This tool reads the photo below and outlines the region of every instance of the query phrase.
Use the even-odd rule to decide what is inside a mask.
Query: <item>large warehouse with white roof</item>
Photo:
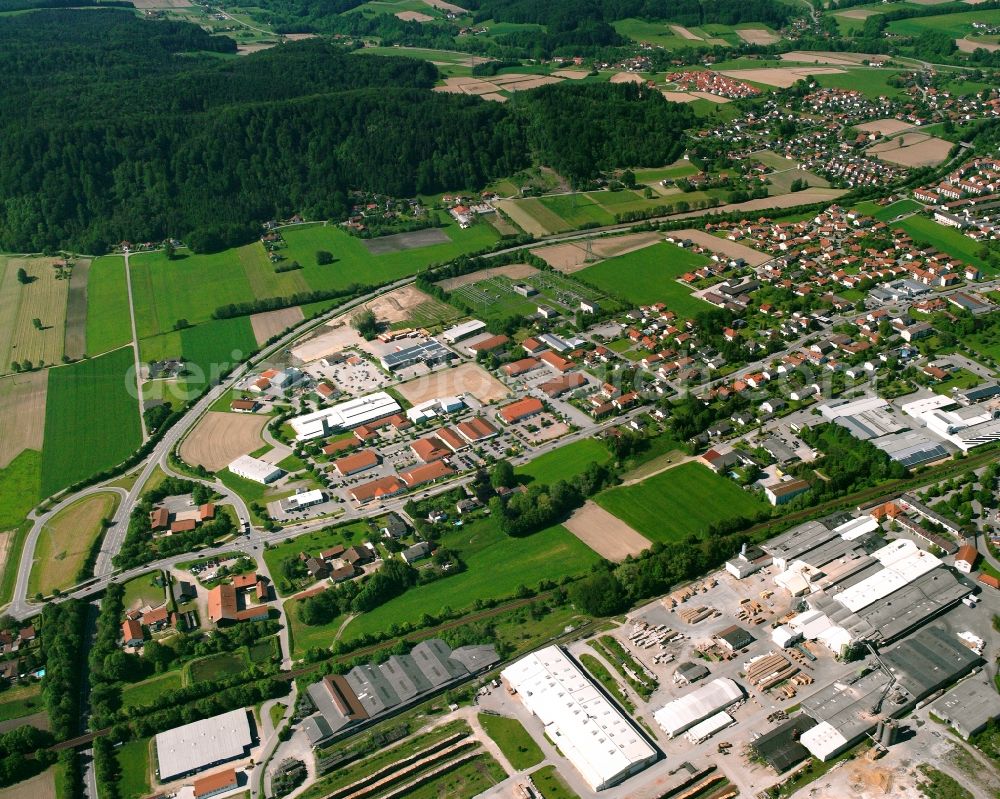
[[[293,418],[288,422],[296,434],[297,440],[303,441],[326,436],[339,431],[352,429],[361,425],[385,418],[401,411],[401,407],[393,397],[385,392],[377,392],[372,394]]]
[[[243,708],[198,721],[157,734],[155,740],[159,781],[165,783],[175,778],[195,773],[215,765],[248,755],[253,742],[253,736],[247,710]]]
[[[654,717],[659,726],[672,738],[688,730],[702,721],[714,716],[744,698],[743,689],[734,681],[727,678],[718,678],[667,704],[655,713]]]
[[[657,760],[658,752],[621,712],[591,681],[565,652],[557,646],[550,646],[526,656],[503,670],[502,677],[520,696],[526,708],[543,723],[547,735],[578,771],[591,788],[597,791],[613,786],[644,769]]]

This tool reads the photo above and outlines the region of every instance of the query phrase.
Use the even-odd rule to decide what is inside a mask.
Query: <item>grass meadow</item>
[[[607,260],[576,273],[575,277],[631,304],[649,304],[661,301],[681,317],[690,317],[711,307],[708,303],[693,297],[687,287],[677,282],[676,278],[709,262],[708,258],[665,242]]]
[[[78,576],[102,530],[102,520],[113,516],[118,504],[118,496],[112,493],[106,492],[91,495],[72,504],[54,516],[43,528],[34,552],[34,563],[29,577],[28,592],[31,596],[39,592],[48,596],[55,589],[64,589],[75,584]]]
[[[140,682],[123,686],[122,695],[122,704],[124,708],[136,707],[151,704],[157,700],[164,693],[178,689],[182,686],[182,676],[180,670],[172,670],[149,678]]]
[[[603,464],[610,462],[612,456],[603,442],[593,439],[582,439],[547,453],[516,469],[516,473],[528,482],[536,480],[549,484],[562,480],[570,481],[583,472],[590,463],[595,462]]]
[[[467,567],[464,571],[409,590],[404,595],[354,619],[345,629],[344,638],[348,640],[366,633],[388,629],[393,623],[416,622],[422,615],[439,613],[446,606],[456,609],[469,608],[476,599],[495,599],[512,595],[519,585],[534,586],[544,579],[558,580],[565,576],[584,573],[600,558],[562,526],[557,525],[520,539],[510,538],[499,531],[493,522],[487,518],[451,530],[440,538],[440,545],[456,551]],[[295,639],[295,650],[308,645]]]
[[[35,450],[24,450],[13,459],[4,469],[0,469],[0,530],[4,530],[18,525],[41,498],[42,454]]]
[[[128,375],[133,363],[133,354],[129,348],[123,348],[96,358],[53,369],[49,372],[45,424],[45,448],[42,456],[41,495],[46,496],[77,481],[114,466],[127,458],[142,443],[137,399]]]
[[[484,222],[463,230],[451,223],[442,229],[451,241],[417,249],[372,256],[361,240],[336,227],[319,224],[284,228],[282,233],[287,246],[280,251],[287,261],[299,261],[303,269],[276,274],[261,243],[257,242],[218,253],[199,255],[183,252],[171,261],[161,252],[137,255],[130,260],[132,275],[138,336],[142,339],[171,334],[178,322],[184,320],[192,326],[209,321],[217,307],[261,298],[287,296],[306,291],[343,289],[353,283],[382,284],[417,272],[433,263],[448,261],[462,254],[489,248],[500,238],[497,230]],[[326,266],[316,265],[315,252],[325,249],[333,254],[335,262]],[[160,355],[159,344],[148,343],[150,351]]]
[[[855,89],[872,99],[882,96],[896,98],[903,95],[903,90],[889,84],[888,79],[898,73],[892,70],[860,69],[849,68],[840,73],[822,74],[815,75],[814,79],[819,86],[827,88]]]
[[[894,226],[908,232],[915,243],[928,243],[945,253],[989,272],[993,271],[987,262],[980,258],[978,253],[982,245],[967,237],[956,230],[943,226],[924,216],[912,216]]]
[[[119,256],[105,256],[97,258],[91,263],[87,285],[87,310],[86,351],[89,356],[98,355],[129,343],[132,338],[123,258]]]
[[[767,507],[762,500],[739,488],[734,482],[714,474],[705,466],[695,463],[688,463],[653,476],[638,484],[613,488],[598,495],[595,499],[598,504],[652,541],[669,542],[682,540],[688,536],[703,534],[710,524],[729,518],[749,515]]]
[[[478,719],[483,729],[501,750],[514,769],[521,771],[538,764],[543,760],[544,756],[540,748],[523,726],[516,718],[487,714],[479,714]]]

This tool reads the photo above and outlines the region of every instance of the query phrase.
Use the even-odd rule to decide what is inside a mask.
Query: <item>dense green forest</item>
[[[171,235],[220,247],[248,240],[265,220],[298,212],[313,218],[339,218],[349,211],[348,192],[356,188],[398,196],[478,187],[527,166],[536,155],[578,183],[592,178],[596,169],[669,162],[680,152],[680,132],[693,122],[690,110],[632,85],[554,85],[505,105],[429,90],[439,76],[433,64],[398,58],[356,57],[320,39],[295,43],[243,58],[219,59],[233,44],[188,24],[144,20],[117,10],[53,10],[0,19],[0,248],[31,252],[57,246],[98,253],[122,239],[153,240]]]

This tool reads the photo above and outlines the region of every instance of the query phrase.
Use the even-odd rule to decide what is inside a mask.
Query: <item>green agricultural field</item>
[[[468,608],[477,599],[492,599],[511,596],[519,585],[534,586],[544,579],[559,580],[565,576],[584,573],[600,558],[559,524],[522,539],[514,539],[504,536],[488,518],[451,530],[440,538],[440,545],[456,551],[467,567],[465,571],[407,591],[404,595],[358,617],[348,625],[343,636],[348,640],[369,632],[384,630],[394,623],[417,622],[423,614],[438,613],[446,606],[456,609]],[[302,644],[297,639],[294,646],[298,651]]]
[[[180,257],[169,261],[164,253],[147,253],[129,258],[138,338],[145,338],[172,331],[180,320],[185,320],[190,324],[209,320],[216,307],[229,303],[253,301],[254,297],[247,275],[241,265],[238,249],[204,255],[182,253]]]
[[[994,25],[1000,25],[1000,10],[978,10],[952,14],[945,14],[923,17],[918,17],[890,22],[888,26],[888,31],[893,34],[908,36],[918,36],[928,30],[946,33],[957,38],[961,38],[973,32],[972,22],[978,22]]]
[[[289,296],[305,291],[342,289],[354,283],[381,284],[417,272],[432,263],[448,261],[462,254],[490,248],[500,237],[492,225],[481,223],[464,230],[450,223],[443,230],[451,242],[376,256],[370,253],[361,239],[352,236],[336,226],[308,225],[286,228],[281,231],[287,246],[279,252],[288,261],[297,260],[304,268],[277,274],[260,242],[208,255],[183,253],[171,261],[162,253],[146,253],[130,259],[138,335],[142,339],[169,333],[183,320],[192,325],[208,321],[219,306],[270,297]],[[337,260],[330,266],[318,266],[315,261],[316,250],[329,250]]]
[[[583,472],[590,463],[595,462],[606,465],[611,459],[611,455],[604,443],[595,439],[583,439],[547,453],[516,469],[517,474],[527,478],[527,482],[536,480],[550,484],[562,480],[571,480]]]
[[[24,450],[0,472],[0,530],[4,530],[18,525],[41,498],[42,454],[34,450]]]
[[[418,272],[432,264],[449,261],[461,255],[491,248],[501,237],[492,225],[481,222],[463,230],[451,222],[442,229],[451,242],[373,256],[364,245],[364,241],[347,233],[335,226],[316,225],[287,228],[281,231],[288,247],[281,253],[307,266],[302,272],[310,288],[315,290],[342,289],[352,284],[376,285],[393,281]],[[315,266],[315,251],[323,249],[334,255],[334,263],[326,266]]]
[[[86,351],[89,356],[94,356],[114,349],[130,342],[132,338],[123,258],[119,256],[106,256],[95,259],[91,264],[88,276],[87,291],[87,314]]]
[[[662,301],[679,316],[690,317],[700,312],[711,308],[710,304],[691,296],[689,288],[676,282],[676,278],[709,262],[708,258],[664,242],[630,253],[607,260],[576,273],[575,277],[631,304],[649,304]]]
[[[134,377],[130,377],[134,361],[131,349],[123,348],[99,357],[52,369],[49,373],[45,423],[45,444],[42,460],[41,492],[44,497],[77,481],[120,463],[136,450],[142,441],[137,399],[134,395]]]
[[[890,98],[896,98],[903,95],[903,90],[889,84],[888,79],[898,73],[892,70],[861,68],[848,68],[843,73],[820,74],[813,76],[816,83],[822,87],[831,88],[856,89],[871,98],[886,96]]]
[[[540,763],[544,758],[542,751],[521,723],[515,718],[479,713],[478,720],[483,729],[494,741],[515,770],[521,771]]]
[[[609,225],[615,222],[614,216],[599,205],[588,194],[572,193],[570,194],[545,196],[538,199],[542,206],[565,221],[562,229],[575,229],[587,225]]]
[[[121,772],[119,787],[121,799],[137,799],[150,793],[149,773],[149,758],[150,738],[144,738],[123,744],[116,753]]]
[[[637,42],[655,44],[671,50],[705,45],[703,41],[690,40],[675,34],[666,22],[658,22],[642,20],[634,18],[628,18],[612,23],[616,31],[621,35]]]
[[[678,179],[697,174],[700,170],[688,161],[679,161],[674,164],[666,167],[645,169],[635,169],[634,172],[637,182],[644,183],[648,183],[657,182],[666,179]]]
[[[192,661],[188,664],[190,679],[192,683],[213,681],[238,674],[248,667],[247,659],[242,649],[234,652],[225,652]]]
[[[189,368],[200,367],[206,378],[210,378],[214,369],[225,370],[247,358],[257,347],[249,317],[237,317],[228,319],[217,320],[180,331],[181,349]],[[186,378],[188,383],[203,384],[204,378],[199,381],[196,374]]]
[[[152,677],[140,682],[124,686],[122,692],[122,704],[124,708],[143,706],[155,703],[161,695],[180,688],[182,684],[182,676],[180,670],[173,670]]]
[[[45,706],[41,698],[40,683],[30,683],[25,685],[13,686],[0,693],[0,721],[8,721],[35,714],[44,710]]]
[[[695,463],[688,463],[658,474],[638,484],[614,488],[597,495],[596,503],[631,526],[652,541],[670,542],[682,540],[688,536],[703,534],[710,524],[739,516],[750,516],[768,507],[760,499],[741,489],[732,481],[714,474],[705,466]]]
[[[990,273],[994,271],[985,260],[979,257],[978,253],[982,245],[967,237],[953,228],[945,227],[924,216],[911,216],[894,226],[909,233],[915,243],[927,243],[947,254]]]
[[[854,206],[855,210],[870,216],[881,222],[888,222],[903,214],[912,213],[922,210],[922,204],[910,199],[905,199],[893,203],[887,206],[881,206],[876,203],[868,201],[859,203]]]
[[[420,0],[369,0],[369,1],[344,13],[348,14],[360,14],[366,16],[374,16],[382,14],[394,14],[405,11],[417,11],[430,16],[439,16],[435,9]]]

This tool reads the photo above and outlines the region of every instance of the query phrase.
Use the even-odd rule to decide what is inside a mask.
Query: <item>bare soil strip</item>
[[[362,243],[369,252],[374,255],[381,255],[389,253],[415,249],[440,244],[449,243],[450,240],[444,230],[437,228],[429,228],[424,230],[394,234],[370,239],[362,239]]]
[[[432,21],[434,17],[423,13],[415,11],[403,11],[395,13],[396,17],[404,21],[413,21],[423,23]]]
[[[585,268],[591,264],[587,262],[587,240],[573,241],[532,250],[532,254],[540,257],[556,270],[568,274]],[[650,231],[600,239],[591,240],[591,252],[598,260],[626,254],[649,246],[663,240],[663,236],[656,232]]]
[[[219,412],[208,412],[182,442],[179,455],[189,464],[200,465],[211,471],[219,471],[241,455],[248,454],[262,447],[261,431],[269,418],[262,415]]]
[[[744,69],[740,70],[723,70],[721,74],[737,79],[760,83],[781,88],[787,88],[792,86],[800,79],[811,75],[826,74],[842,74],[843,70],[830,67],[787,67],[781,68]]]
[[[885,161],[909,167],[935,166],[945,161],[953,145],[952,143],[923,133],[905,133],[900,136],[874,145],[869,151]]]
[[[466,362],[455,368],[435,372],[395,387],[406,400],[416,405],[431,399],[469,394],[485,404],[507,397],[510,393],[506,386],[476,364]]]
[[[589,499],[584,505],[573,513],[563,526],[598,554],[610,561],[621,562],[629,555],[637,555],[651,546],[651,542],[625,523]]]
[[[779,41],[781,37],[764,29],[744,29],[736,31],[737,35],[749,44],[762,45],[767,45],[775,43]]]
[[[681,238],[687,238],[704,248],[731,258],[743,258],[749,265],[756,266],[771,260],[771,256],[735,241],[718,237],[701,230],[688,229],[675,232],[673,236]]]
[[[4,468],[19,454],[26,449],[41,451],[44,438],[45,415],[48,375],[46,370],[8,376],[0,380],[0,468]]]
[[[677,25],[671,25],[669,26],[675,35],[676,35],[687,40],[698,41],[702,41],[702,37],[694,33],[683,26]]]
[[[955,40],[958,49],[962,52],[970,53],[980,48],[992,53],[1000,49],[1000,45],[982,41],[977,39],[959,38]],[[914,0],[915,3],[920,0]]]
[[[540,270],[529,264],[521,263],[519,264],[511,264],[472,273],[440,281],[436,285],[449,292],[466,285],[474,283],[489,277],[500,275],[516,280],[526,278],[535,274]]]
[[[619,72],[610,78],[610,83],[646,83],[646,78],[639,74],[626,72]]]
[[[263,345],[273,336],[302,321],[304,317],[301,307],[291,307],[268,312],[253,314],[250,319],[255,338],[258,345]]]
[[[74,360],[82,358],[86,352],[87,294],[87,287],[90,264],[90,259],[80,259],[73,268],[70,280],[67,305],[64,347],[65,355]]]
[[[912,123],[902,120],[891,118],[887,118],[863,123],[856,125],[857,129],[864,132],[870,132],[879,133],[885,136],[891,135],[909,129],[913,127]]]

